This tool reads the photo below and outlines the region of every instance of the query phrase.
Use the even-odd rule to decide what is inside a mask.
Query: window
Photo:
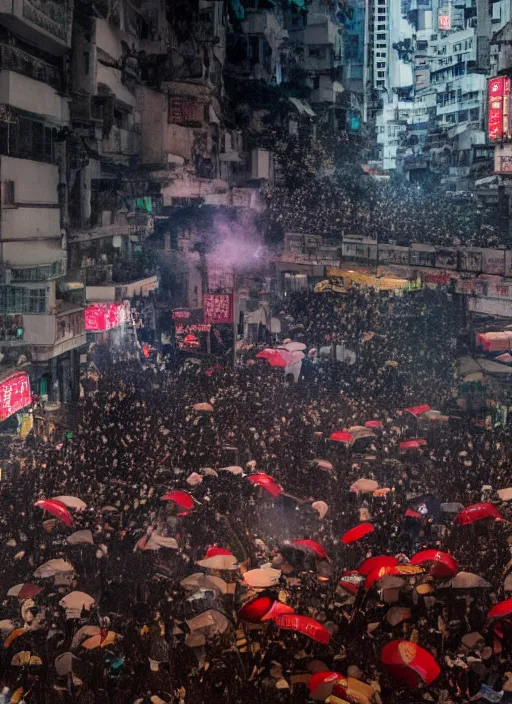
[[[470,121],[479,121],[480,117],[480,113],[479,108],[474,108],[469,111],[469,117]]]
[[[83,54],[83,67],[84,75],[88,77],[90,70],[90,54],[88,51],[84,51]]]
[[[377,80],[376,83],[377,86],[380,87],[384,87],[385,81],[383,80]]]
[[[0,311],[8,313],[43,314],[47,312],[47,288],[31,288],[12,286],[0,286]]]
[[[10,206],[15,206],[15,181],[4,181],[3,186],[3,205]]]
[[[324,46],[310,46],[308,52],[309,57],[319,59],[324,59],[326,55],[326,47]]]
[[[44,124],[44,121],[37,121],[30,118],[14,115],[15,119],[8,125],[0,122],[0,154],[8,155],[15,158],[27,159],[47,163],[53,163],[55,159],[55,145],[58,129]]]
[[[386,34],[377,34],[377,41],[385,41],[386,39]]]
[[[386,64],[384,63],[386,62],[377,62],[377,69],[385,69]]]
[[[377,26],[377,30],[381,31],[385,31],[387,29],[386,24],[380,24]]]
[[[384,78],[385,76],[385,71],[378,71],[377,76],[378,74],[378,78]]]
[[[320,86],[320,78],[318,75],[313,77],[313,88],[316,90],[318,90]]]

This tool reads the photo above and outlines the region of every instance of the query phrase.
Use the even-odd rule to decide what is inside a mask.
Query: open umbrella
[[[167,492],[162,498],[162,500],[171,501],[177,504],[181,508],[190,511],[195,507],[195,503],[193,498],[189,493],[184,491],[177,490],[175,491]]]
[[[278,350],[266,349],[257,354],[256,357],[261,359],[265,359],[272,367],[278,367],[283,368],[287,366],[287,363],[280,354]]]
[[[430,406],[427,404],[421,404],[423,405],[419,405],[411,407],[405,408],[404,410],[409,413],[416,417],[417,417],[431,410]]]
[[[78,545],[85,544],[94,545],[93,535],[90,529],[83,530],[77,531],[66,537],[66,542],[70,545]]]
[[[55,500],[49,499],[42,499],[35,502],[34,506],[38,507],[56,517],[66,526],[73,526],[73,520],[71,515],[65,505]]]
[[[104,648],[114,643],[119,634],[112,631],[101,631],[97,635],[93,635],[86,640],[81,643],[82,647],[88,650],[93,650],[99,647]]]
[[[316,501],[312,503],[312,507],[318,514],[320,519],[324,518],[328,510],[328,505],[323,501]]]
[[[59,574],[73,573],[75,570],[72,564],[61,558],[52,559],[39,566],[33,573],[35,577],[44,578],[48,578],[53,577]]]
[[[492,503],[482,502],[468,506],[455,516],[454,521],[454,526],[461,526],[470,525],[481,520],[491,518],[497,521],[504,520],[497,508]]]
[[[378,420],[370,420],[365,422],[365,427],[372,429],[377,429],[382,428],[382,422]]]
[[[243,468],[239,466],[235,466],[233,465],[231,466],[224,467],[217,470],[220,472],[227,472],[236,476],[244,474],[243,473]]]
[[[295,614],[282,614],[277,618],[275,622],[278,627],[286,630],[290,630],[301,633],[320,643],[328,644],[330,640],[330,635],[328,630],[319,622],[312,618]]]
[[[262,589],[276,586],[279,582],[281,575],[281,571],[273,568],[260,568],[256,569],[250,570],[243,574],[243,582],[248,586],[257,589]]]
[[[398,448],[402,451],[417,450],[421,449],[422,445],[427,444],[416,439],[410,439],[412,440],[401,441]]]
[[[275,498],[281,494],[283,490],[281,486],[270,476],[266,474],[262,473],[258,473],[247,476],[248,481],[261,487],[265,489],[271,496]]]
[[[365,590],[370,590],[375,584],[380,583],[381,588],[383,586],[383,582],[388,578],[398,577],[398,580],[387,580],[386,587],[389,588],[390,583],[398,585],[403,578],[420,574],[424,571],[420,566],[406,565],[394,565],[396,566],[384,567],[373,570],[367,577],[365,583]]]
[[[239,569],[237,560],[235,556],[231,554],[217,554],[203,559],[197,562],[197,565],[206,569],[230,571],[236,571]]]
[[[283,343],[278,349],[284,349],[290,352],[303,352],[306,348],[307,347],[304,343],[296,342],[292,341],[292,342]]]
[[[441,514],[441,506],[439,501],[433,494],[425,494],[416,497],[409,502],[408,510],[412,513],[407,513],[405,514],[415,518],[419,518],[429,516],[436,518]]]
[[[24,667],[27,666],[40,666],[43,664],[41,658],[36,655],[32,655],[31,651],[19,651],[11,660],[11,665],[14,666]]]
[[[292,545],[308,550],[312,551],[318,558],[323,559],[329,558],[328,557],[327,553],[322,545],[314,540],[305,539],[303,540],[295,540],[291,542]]]
[[[361,576],[367,576],[375,570],[387,567],[393,567],[397,565],[399,561],[396,557],[389,555],[380,555],[371,557],[364,560],[359,567],[357,571]]]
[[[432,683],[440,674],[440,668],[433,656],[426,650],[411,641],[404,641],[394,640],[384,646],[381,652],[381,661],[389,672],[397,679],[405,683],[409,688],[416,689],[422,683],[427,685]]]
[[[503,501],[508,501],[512,500],[512,487],[502,489],[497,492],[499,498]]]
[[[275,600],[267,596],[262,596],[251,599],[247,602],[239,609],[238,614],[239,619],[254,623],[260,623],[269,620],[273,620],[282,614],[289,613],[294,613],[293,608],[278,600]]]
[[[445,588],[450,587],[454,589],[467,589],[482,588],[486,589],[491,587],[490,583],[477,574],[461,571],[452,578],[438,587],[441,588]]]
[[[350,488],[350,492],[357,493],[372,493],[378,489],[379,485],[377,481],[369,479],[361,478],[352,484]]]
[[[374,526],[369,523],[362,523],[344,533],[341,539],[342,544],[346,545],[350,544],[359,540],[370,533],[374,532]]]
[[[213,412],[214,410],[213,406],[209,403],[198,403],[193,406],[193,410],[200,412]]]
[[[415,565],[428,565],[429,572],[432,576],[445,578],[454,576],[458,570],[458,562],[448,553],[437,550],[427,549],[417,553],[410,559],[410,564]]]
[[[207,551],[204,559],[208,559],[219,555],[223,556],[227,556],[234,557],[233,553],[227,549],[215,546],[211,546]]]
[[[86,509],[87,505],[84,501],[77,497],[64,495],[65,496],[60,496],[52,497],[51,501],[57,501],[67,507],[80,511]]]
[[[341,699],[347,696],[348,680],[341,674],[335,671],[315,672],[311,677],[308,686],[310,696],[313,701],[324,701],[330,697],[337,697]]]
[[[80,618],[83,610],[90,611],[95,602],[95,599],[86,593],[81,591],[72,591],[60,600],[59,605],[66,610],[66,618],[71,619]]]
[[[7,593],[7,596],[17,597],[20,601],[27,599],[31,599],[36,596],[44,590],[36,585],[28,583],[22,583],[14,586],[9,589]]]
[[[488,613],[487,618],[489,620],[493,620],[497,619],[508,618],[512,616],[512,597],[506,600],[498,603],[492,607]]]
[[[332,441],[339,442],[345,444],[352,444],[354,441],[354,436],[347,431],[338,431],[331,434],[329,438]]]
[[[331,462],[328,461],[323,459],[315,459],[310,463],[314,466],[325,471],[332,473],[334,472],[334,468]]]

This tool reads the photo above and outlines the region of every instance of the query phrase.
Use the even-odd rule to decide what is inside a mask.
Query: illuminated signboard
[[[32,397],[28,375],[24,372],[20,372],[9,377],[0,383],[0,422],[32,403]]]
[[[204,318],[204,323],[221,324],[229,324],[233,322],[233,313],[232,298],[230,294],[206,294],[203,296]]]
[[[445,14],[443,15],[439,15],[439,29],[442,30],[450,30],[451,28],[451,19],[449,14]]]
[[[126,319],[126,310],[124,304],[120,303],[98,303],[87,306],[85,313],[85,330],[90,332],[95,331],[107,331],[117,327],[124,323]]]
[[[499,76],[488,80],[488,138],[492,141],[499,141],[509,137],[509,116],[510,94],[511,83],[509,77]]]

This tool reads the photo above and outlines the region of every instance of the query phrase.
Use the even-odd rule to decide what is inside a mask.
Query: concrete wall
[[[0,102],[29,112],[48,117],[59,123],[67,123],[69,119],[69,110],[68,101],[57,94],[54,88],[42,82],[12,71],[0,70]]]

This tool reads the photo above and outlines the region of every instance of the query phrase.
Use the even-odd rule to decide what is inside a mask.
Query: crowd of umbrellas
[[[342,298],[308,293],[292,297],[284,311],[299,331],[275,350],[288,365],[310,349],[342,338],[358,352],[354,364],[331,362],[307,380],[289,383],[281,365],[269,365],[270,352],[231,369],[209,365],[173,368],[147,359],[111,364],[100,377],[98,390],[82,400],[80,424],[67,442],[37,440],[20,456],[20,474],[1,486],[1,683],[3,702],[122,703],[291,702],[368,703],[512,701],[512,529],[512,485],[511,440],[508,428],[486,429],[469,417],[452,418],[444,407],[453,392],[452,360],[459,321],[444,293],[415,293],[400,300],[381,299],[373,292],[353,291]]]

